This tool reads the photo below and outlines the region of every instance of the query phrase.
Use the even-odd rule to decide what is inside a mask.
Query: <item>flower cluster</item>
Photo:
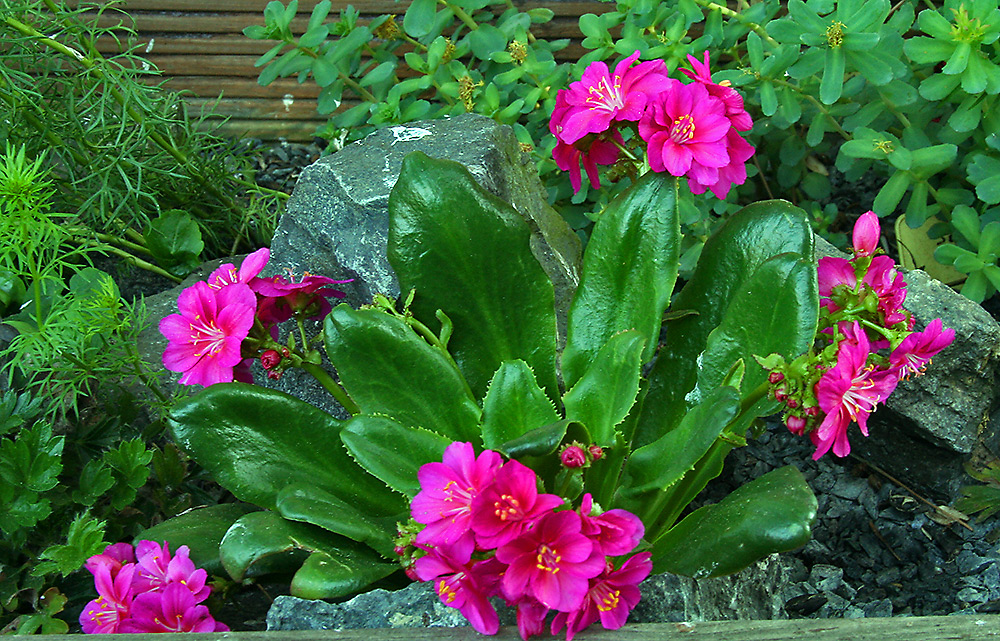
[[[941,319],[932,320],[923,331],[913,331],[914,319],[902,306],[906,296],[906,284],[891,258],[877,253],[880,228],[877,216],[870,211],[860,217],[853,230],[853,258],[826,257],[819,260],[818,281],[821,304],[819,343],[816,349],[788,363],[777,354],[759,361],[770,371],[771,395],[785,405],[784,419],[788,429],[797,434],[808,434],[817,448],[812,458],[817,459],[832,449],[836,456],[845,457],[850,451],[847,433],[850,424],[856,421],[863,435],[868,436],[867,420],[878,404],[884,402],[902,379],[923,373],[931,358],[954,341],[954,329],[943,329]]]
[[[568,640],[599,619],[608,630],[620,628],[639,599],[638,585],[651,571],[650,552],[636,554],[616,566],[611,559],[632,553],[645,532],[640,520],[628,511],[617,509],[600,513],[587,493],[578,510],[565,508],[565,500],[553,494],[539,493],[536,473],[515,460],[503,461],[499,453],[487,449],[476,456],[471,443],[453,443],[446,448],[442,461],[423,465],[418,472],[421,490],[411,502],[411,517],[424,528],[401,542],[415,546],[417,554],[405,554],[409,562],[408,573],[423,581],[431,581],[443,604],[459,609],[479,633],[495,634],[499,628],[498,616],[489,599],[498,596],[517,609],[517,623],[523,639],[542,632],[549,609],[557,611],[550,628],[553,635],[566,627]]]
[[[580,80],[559,91],[549,128],[558,141],[552,153],[559,168],[569,172],[574,193],[582,187],[581,162],[594,189],[600,187],[597,165],[610,165],[618,162],[620,153],[629,154],[622,132],[626,127],[632,128],[631,147],[636,148],[640,139],[646,144],[649,169],[687,177],[690,190],[698,195],[708,190],[721,199],[726,197],[731,187],[746,181],[745,163],[756,150],[738,133],[751,130],[753,122],[744,107],[742,97],[724,81],[718,84],[712,80],[707,51],[702,62],[692,56],[688,57],[693,70],[681,70],[691,83],[670,78],[663,60],[646,61],[633,65],[641,53],[637,51],[618,64],[612,74],[606,64],[597,60],[588,66]]]
[[[207,571],[198,569],[190,559],[188,546],[181,546],[172,557],[167,543],[159,544],[152,541],[139,541],[135,547],[127,543],[109,545],[103,553],[90,557],[85,566],[93,574],[98,597],[85,606],[79,618],[83,631],[89,634],[104,633],[216,632],[230,630],[227,626],[214,620],[207,607],[201,604],[212,591],[206,584]]]
[[[160,332],[170,341],[163,355],[163,364],[169,370],[182,373],[180,384],[209,386],[216,383],[237,381],[254,383],[249,367],[258,355],[270,378],[279,378],[284,368],[295,363],[290,349],[276,343],[277,324],[293,318],[323,318],[331,309],[328,297],[342,298],[345,294],[329,285],[351,282],[307,274],[298,283],[277,275],[265,279],[258,276],[269,260],[269,249],[263,248],[249,255],[238,269],[232,264],[223,264],[211,274],[207,281],[199,281],[178,296],[178,313],[167,316],[159,324]]]

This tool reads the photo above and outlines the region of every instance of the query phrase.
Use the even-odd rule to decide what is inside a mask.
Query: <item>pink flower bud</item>
[[[797,400],[793,398],[788,398],[786,401],[786,406],[793,409],[798,407],[800,405],[799,404]]]
[[[282,361],[282,357],[276,350],[268,349],[261,354],[260,359],[262,365],[265,370],[270,370],[276,366]]]
[[[880,225],[878,217],[871,210],[860,216],[854,227],[852,240],[855,254],[859,256],[871,256],[877,247],[880,235]]]
[[[275,380],[280,380],[282,375],[282,371],[276,370],[269,370],[266,374],[268,379]]]
[[[603,449],[599,445],[593,444],[588,447],[588,451],[593,461],[600,460],[604,455]]]
[[[287,358],[291,355],[289,350],[286,346],[281,348],[281,353],[282,357]]]
[[[779,402],[783,402],[789,397],[786,391],[783,387],[775,390],[774,393],[774,398]]]
[[[407,548],[403,546],[397,545],[393,548],[394,553],[399,556],[402,556],[406,554]]]
[[[820,412],[819,408],[815,406],[804,408],[804,412],[807,416],[812,417],[818,416]]]
[[[560,458],[562,465],[568,468],[579,468],[584,466],[587,462],[586,455],[582,447],[575,445],[568,445],[560,453]]]
[[[806,418],[799,416],[788,416],[786,419],[786,425],[791,432],[798,435],[803,434],[806,424]]]
[[[768,376],[768,380],[771,384],[775,384],[781,382],[784,378],[783,373],[776,371],[772,371]]]

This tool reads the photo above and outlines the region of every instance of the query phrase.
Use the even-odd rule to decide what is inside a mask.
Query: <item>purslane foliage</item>
[[[934,217],[933,237],[955,236],[937,258],[970,275],[965,294],[978,301],[993,294],[1000,284],[997,252],[974,233],[963,232],[955,212],[972,210],[977,232],[1000,218],[1000,188],[995,169],[999,167],[1000,11],[991,0],[948,0],[935,9],[911,1],[762,0],[734,11],[712,0],[621,0],[600,15],[584,14],[578,21],[586,54],[574,66],[553,57],[570,41],[539,38],[540,28],[554,18],[551,10],[538,8],[523,12],[507,2],[468,0],[441,3],[414,1],[402,17],[381,16],[365,24],[350,6],[335,20],[329,18],[330,2],[318,3],[301,37],[290,30],[298,3],[271,2],[264,12],[265,25],[246,28],[246,36],[280,41],[259,59],[261,85],[289,75],[320,84],[319,113],[332,113],[325,135],[358,138],[378,127],[472,111],[513,126],[521,142],[531,147],[549,194],[575,228],[583,228],[613,198],[615,190],[582,190],[575,197],[550,156],[555,141],[546,129],[557,89],[593,60],[616,61],[640,49],[643,60],[662,58],[672,72],[687,56],[708,50],[728,52],[717,78],[741,88],[756,124],[748,139],[757,148],[758,175],[723,202],[700,199],[683,209],[682,271],[688,273],[719,214],[732,214],[739,203],[781,195],[806,210],[821,232],[839,217],[831,198],[832,180],[857,181],[868,175],[880,186],[873,208],[880,217],[901,211],[912,228]]]

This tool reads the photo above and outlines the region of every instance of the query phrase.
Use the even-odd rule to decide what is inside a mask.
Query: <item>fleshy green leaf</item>
[[[279,491],[294,483],[310,483],[372,514],[391,515],[405,509],[401,498],[355,463],[340,442],[341,423],[328,414],[292,396],[270,389],[238,383],[221,383],[209,387],[176,407],[167,420],[175,440],[221,485],[246,502],[273,509]]]
[[[520,437],[532,430],[558,421],[559,417],[552,402],[539,387],[529,367],[522,360],[504,362],[494,375],[483,403],[483,418],[482,429],[483,445],[488,449],[496,450],[505,443]]]
[[[614,444],[616,427],[626,416],[634,403],[639,390],[639,381],[641,366],[641,357],[646,338],[635,330],[630,330],[611,337],[606,344],[597,354],[584,374],[566,394],[563,399],[568,419],[578,421],[587,427],[593,440],[597,445],[606,447]]]
[[[567,344],[562,357],[563,376],[567,386],[572,386],[585,372],[594,358],[614,334],[630,329],[636,329],[645,340],[643,360],[650,359],[657,343],[662,315],[670,300],[677,274],[680,233],[676,194],[677,180],[665,174],[650,172],[610,204],[596,223],[584,256],[580,282],[569,311]]]
[[[411,310],[426,323],[440,308],[453,321],[454,330],[449,346],[475,397],[482,397],[492,376],[503,361],[522,359],[531,367],[540,385],[554,399],[558,397],[555,370],[556,328],[553,285],[529,249],[529,227],[510,205],[485,191],[459,162],[432,159],[417,151],[404,158],[400,175],[389,197],[390,222],[387,255],[398,277],[402,292],[417,291]]]
[[[824,69],[820,87],[820,98],[823,103],[829,105],[835,103],[841,96],[844,83],[845,59],[845,53],[841,48],[830,48],[826,50]]]
[[[395,524],[408,518],[408,512],[402,512],[394,516],[380,517],[361,512],[353,506],[326,492],[310,484],[295,484],[287,487],[279,493],[277,501],[278,510],[282,516],[289,520],[306,522],[367,545],[388,558],[393,554],[393,540],[396,530]]]
[[[225,503],[193,509],[147,529],[137,536],[136,540],[151,540],[159,543],[168,542],[172,551],[184,544],[190,548],[190,556],[195,565],[206,570],[210,574],[220,574],[224,571],[220,557],[219,550],[222,539],[235,522],[248,513],[256,511],[256,508],[244,503]]]
[[[147,248],[161,265],[167,268],[174,267],[190,269],[198,265],[200,252],[204,249],[204,244],[199,226],[189,213],[175,209],[167,211],[151,221],[144,233]]]
[[[327,352],[347,392],[364,414],[384,414],[404,426],[425,428],[456,440],[478,442],[480,409],[469,393],[461,374],[444,351],[431,345],[413,330],[400,318],[375,309],[355,310],[342,303],[328,315],[324,325]]]
[[[404,30],[411,36],[415,38],[420,38],[429,34],[433,28],[435,20],[437,2],[434,0],[413,0],[404,15],[403,24]]]
[[[346,422],[341,433],[341,439],[359,464],[390,487],[412,498],[420,489],[417,473],[421,465],[442,459],[443,451],[453,440],[427,430],[405,427],[387,417],[359,415]]]
[[[686,517],[653,544],[654,572],[668,572],[696,578],[707,578],[733,573],[772,553],[788,551],[804,545],[811,536],[811,526],[816,516],[817,501],[801,474],[794,466],[787,466],[770,472],[735,491],[718,503],[700,508]]]
[[[976,154],[967,169],[970,182],[976,185],[976,195],[982,201],[991,204],[1000,203],[1000,159],[982,154]]]
[[[372,583],[386,577],[400,569],[398,563],[386,562],[377,555],[365,549],[340,549],[335,548],[325,551],[317,551],[311,554],[292,578],[290,592],[294,596],[304,599],[331,599],[344,597],[360,592]]]

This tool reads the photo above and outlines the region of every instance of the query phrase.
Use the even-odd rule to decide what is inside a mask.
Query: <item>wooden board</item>
[[[219,117],[229,119],[221,130],[228,134],[242,133],[267,140],[282,138],[294,141],[310,140],[315,129],[326,122],[326,117],[315,112],[314,105],[320,89],[310,79],[301,85],[294,79],[280,79],[265,87],[256,83],[260,68],[255,67],[256,60],[276,43],[248,39],[241,33],[246,26],[264,24],[263,11],[269,0],[127,0],[119,6],[128,13],[109,11],[100,14],[99,24],[108,28],[123,24],[135,30],[137,52],[159,70],[166,89],[183,92],[192,109],[198,111],[213,104]],[[586,51],[580,45],[579,16],[585,13],[603,13],[614,8],[614,4],[597,0],[549,2],[514,0],[514,5],[523,10],[540,7],[550,8],[556,16],[550,23],[534,26],[532,31],[537,37],[551,39],[570,38],[570,46],[556,54],[558,60],[576,60]],[[406,0],[333,0],[330,16],[334,21],[341,10],[352,4],[361,14],[360,23],[365,24],[373,18],[388,13],[402,17],[410,3]],[[317,0],[300,0],[292,31],[297,35],[304,31]],[[97,49],[107,56],[116,53],[120,45],[111,37],[98,40]]]
[[[651,624],[631,624],[610,632],[596,624],[578,636],[581,641],[928,641],[983,641],[1000,640],[1000,614],[980,615],[854,619],[814,619],[771,621],[735,621]],[[199,641],[480,641],[488,639],[499,641],[520,640],[516,627],[504,627],[495,637],[485,637],[468,628],[434,628],[249,632],[235,632],[204,634],[197,636]],[[190,634],[124,634],[115,636],[116,641],[190,641]],[[43,641],[78,641],[80,635],[41,635],[33,638]],[[537,639],[555,639],[564,638],[544,635]]]

